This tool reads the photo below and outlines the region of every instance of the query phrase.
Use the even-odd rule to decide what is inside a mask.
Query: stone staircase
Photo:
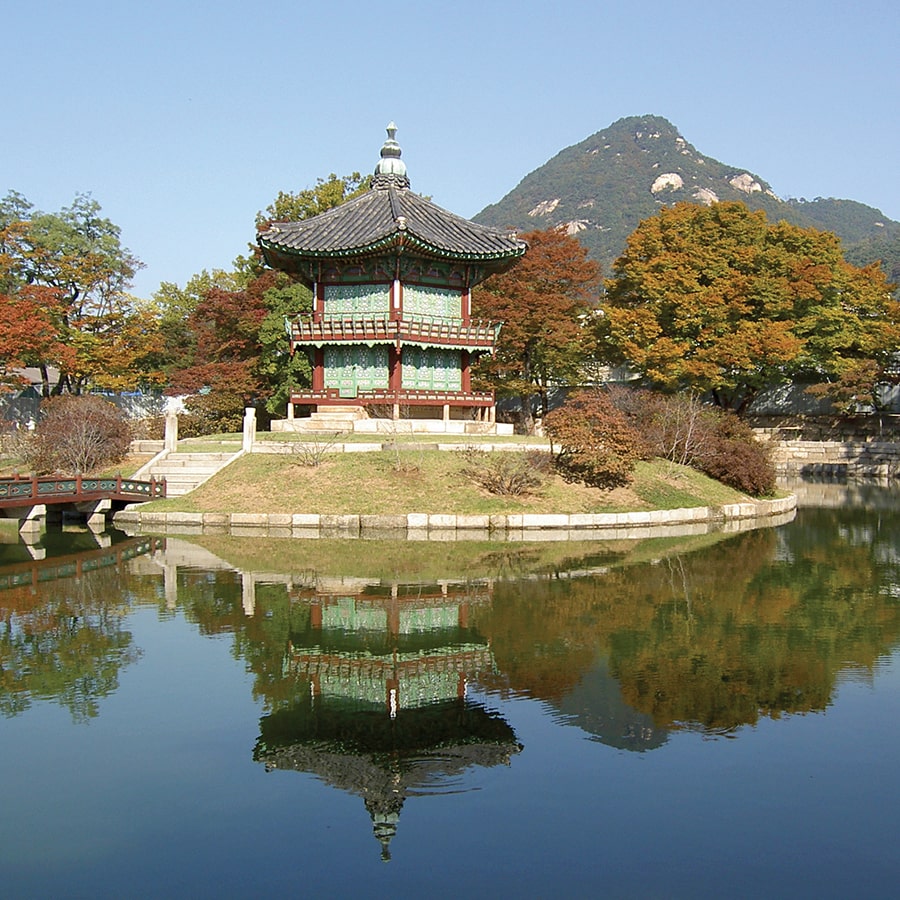
[[[297,418],[290,420],[282,420],[272,423],[272,430],[317,433],[333,433],[354,432],[354,422],[369,418],[364,408],[357,406],[333,406],[321,405],[309,417]]]
[[[166,480],[166,497],[181,496],[193,490],[240,455],[242,451],[230,452],[179,452],[175,451],[158,460],[153,461],[142,469],[138,476],[143,479],[153,478]]]

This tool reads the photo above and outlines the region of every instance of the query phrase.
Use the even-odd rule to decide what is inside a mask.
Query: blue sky
[[[6,5],[0,17],[3,36],[5,128],[0,148],[0,194],[16,189],[43,210],[54,211],[88,191],[122,230],[123,243],[147,265],[134,282],[134,294],[148,298],[162,280],[183,284],[195,271],[228,266],[254,237],[254,216],[282,190],[299,190],[330,174],[373,170],[388,121],[395,120],[413,188],[460,215],[473,216],[553,156],[626,115],[664,115],[698,151],[763,177],[781,197],[833,196],[862,201],[900,221],[900,62],[900,5],[894,0],[858,0],[855,4],[785,0],[747,2],[571,2],[440,0],[212,2],[34,1]]]

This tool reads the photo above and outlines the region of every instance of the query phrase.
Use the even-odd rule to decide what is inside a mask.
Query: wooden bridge
[[[151,478],[149,482],[120,476],[100,477],[76,475],[72,476],[37,476],[4,478],[0,479],[0,516],[19,519],[22,533],[40,531],[46,522],[61,521],[63,511],[75,512],[86,517],[88,525],[92,529],[105,527],[107,514],[128,504],[164,498],[166,494],[166,481]]]

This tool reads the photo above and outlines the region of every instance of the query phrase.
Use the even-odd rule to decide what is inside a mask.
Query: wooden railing
[[[497,340],[498,326],[491,323],[475,321],[465,324],[460,320],[427,319],[422,317],[395,320],[379,318],[330,318],[317,321],[310,318],[297,319],[291,323],[290,336],[293,344],[360,343],[380,342],[385,343],[401,342],[422,343],[434,346],[467,347],[491,349]]]
[[[124,542],[111,548],[105,548],[41,560],[32,560],[4,566],[0,572],[0,592],[17,588],[28,587],[36,588],[39,584],[65,578],[79,578],[86,572],[110,566],[116,566],[137,556],[143,555],[164,547],[164,539],[157,537],[145,537]],[[0,605],[2,605],[2,594],[0,594]]]
[[[36,476],[24,477],[16,476],[0,479],[0,508],[28,506],[39,504],[67,503],[103,499],[121,500],[127,502],[139,502],[164,498],[166,494],[166,481],[152,478],[148,481],[126,478],[120,475],[108,477],[75,476]]]
[[[473,392],[401,389],[396,391],[388,389],[360,390],[352,397],[342,396],[337,388],[329,388],[321,390],[295,391],[291,393],[291,402],[295,404],[344,405],[389,405],[432,406],[443,405],[471,407],[490,407],[494,405],[494,394],[490,392]]]

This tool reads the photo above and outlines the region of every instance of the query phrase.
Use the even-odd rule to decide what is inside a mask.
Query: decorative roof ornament
[[[406,259],[415,257],[467,264],[467,285],[477,284],[491,273],[507,270],[527,249],[527,243],[504,231],[475,223],[447,211],[409,189],[410,184],[395,135],[396,127],[393,122],[387,127],[388,138],[381,149],[381,158],[375,170],[370,189],[340,205],[302,221],[273,223],[256,237],[267,264],[274,268],[293,273],[310,286],[316,282],[325,260],[359,260],[377,257],[397,259],[402,252]]]
[[[393,186],[399,188],[409,188],[410,184],[405,163],[401,159],[402,150],[395,138],[397,127],[392,121],[386,128],[388,137],[380,151],[381,159],[376,166],[372,183],[373,188],[385,188]]]

